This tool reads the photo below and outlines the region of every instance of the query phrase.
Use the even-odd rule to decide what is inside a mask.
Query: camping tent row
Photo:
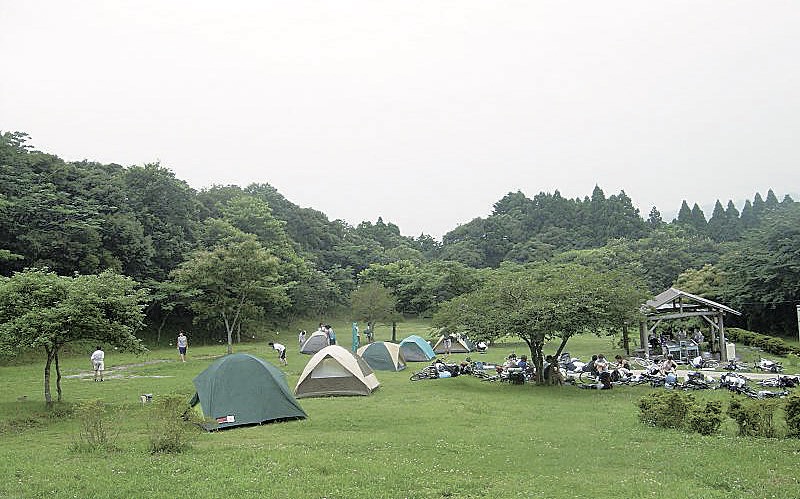
[[[474,348],[470,341],[462,336],[450,336],[451,342],[450,353],[468,353],[475,349]],[[446,353],[445,342],[445,335],[441,335],[433,349],[436,354],[442,354]]]
[[[191,407],[199,406],[207,422],[202,425],[209,430],[295,419],[303,419],[308,417],[295,398],[330,396],[369,395],[381,384],[366,361],[340,346],[331,345],[316,353],[309,361],[299,379],[293,395],[288,386],[283,372],[266,361],[249,354],[230,354],[217,360],[192,380],[197,391],[189,403]]]

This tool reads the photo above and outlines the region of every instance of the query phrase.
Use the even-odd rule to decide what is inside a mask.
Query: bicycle
[[[782,388],[793,388],[800,385],[800,376],[776,376],[778,377],[764,379],[759,381],[758,384],[765,387]]]

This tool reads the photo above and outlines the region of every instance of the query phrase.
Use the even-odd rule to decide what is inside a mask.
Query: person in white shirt
[[[90,358],[94,372],[94,382],[103,382],[104,360],[104,352],[100,346],[97,346],[95,351],[92,354]]]
[[[268,344],[274,349],[278,352],[279,358],[283,366],[287,366],[288,364],[286,357],[286,348],[283,344],[270,342]]]
[[[176,341],[177,347],[181,361],[184,362],[186,361],[185,358],[187,352],[188,344],[188,339],[185,335],[181,329],[178,336]]]

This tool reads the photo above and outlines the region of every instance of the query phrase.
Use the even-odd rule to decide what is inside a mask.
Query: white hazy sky
[[[73,161],[84,159],[130,165],[158,161],[197,189],[217,184],[270,183],[291,201],[354,224],[380,216],[399,225],[404,235],[441,235],[478,216],[486,216],[505,193],[520,190],[529,196],[558,189],[566,197],[587,196],[598,183],[608,196],[624,189],[645,217],[654,204],[665,214],[675,212],[683,199],[706,206],[718,198],[740,202],[772,187],[778,196],[800,192],[800,1],[602,1],[434,1],[214,1],[0,0],[0,131],[27,131],[35,147]]]

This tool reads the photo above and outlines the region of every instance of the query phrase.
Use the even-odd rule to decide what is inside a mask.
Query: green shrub
[[[800,354],[800,348],[795,347],[787,343],[782,339],[737,328],[727,328],[726,333],[728,340],[740,343],[758,348],[766,352],[776,355],[785,355],[789,353]]]
[[[800,395],[796,394],[792,394],[787,400],[785,412],[786,412],[786,421],[788,429],[788,436],[796,438],[800,438]]]
[[[693,404],[693,398],[689,395],[682,392],[674,391],[661,391],[649,394],[641,398],[638,403],[640,411],[639,417],[642,422],[649,425],[659,427],[680,429],[685,427],[687,416]]]
[[[110,430],[113,426],[109,421],[107,407],[101,400],[92,400],[76,405],[75,414],[80,419],[80,429],[78,435],[72,444],[72,449],[78,452],[112,451],[116,449],[113,440],[114,435]]]
[[[156,400],[151,407],[153,414],[150,427],[150,445],[149,449],[152,454],[161,453],[182,453],[191,447],[190,440],[190,424],[182,417],[187,407],[185,396],[170,395]]]
[[[719,401],[708,401],[704,407],[697,405],[691,408],[686,423],[688,430],[699,433],[703,435],[711,435],[717,432],[723,420],[722,409],[722,403]]]
[[[771,400],[753,400],[741,401],[733,398],[726,413],[737,423],[740,436],[750,436],[771,438],[776,436],[777,432],[774,423],[774,415],[781,401]]]

